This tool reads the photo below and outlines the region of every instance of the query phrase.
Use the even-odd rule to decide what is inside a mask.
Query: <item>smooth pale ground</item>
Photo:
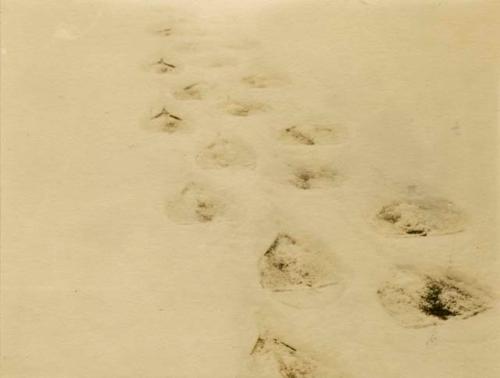
[[[353,377],[415,377],[492,378],[499,375],[498,308],[468,320],[419,330],[403,329],[378,304],[375,291],[396,264],[448,266],[476,278],[486,286],[498,290],[498,182],[497,118],[498,8],[493,2],[420,3],[356,2],[267,2],[247,4],[222,2],[169,4],[108,1],[9,1],[2,2],[2,375],[9,378],[126,377],[234,377],[241,373],[261,326],[277,328],[294,343],[315,351],[317,356],[336,363]],[[302,310],[287,306],[266,295],[258,285],[257,260],[282,229],[303,231],[331,246],[349,272],[342,295]],[[342,144],[297,152],[311,162],[331,159],[346,179],[332,190],[305,193],[277,183],[272,169],[283,166],[296,149],[276,143],[274,126],[306,118],[338,122],[348,131]],[[378,207],[410,191],[440,196],[458,203],[470,217],[467,232],[435,238],[396,239],[377,234],[369,224]],[[229,194],[227,200],[239,210],[228,222],[183,226],[171,222],[165,215],[165,202],[189,180],[209,182]],[[257,169],[214,173],[199,168],[194,161],[199,145],[225,131],[251,144],[257,153]],[[142,126],[153,105],[167,102],[190,121],[191,129],[178,135],[158,134]],[[286,74],[291,83],[283,89],[249,90],[238,78],[268,70]],[[268,111],[239,120],[224,113],[219,106],[228,96],[264,102]],[[201,103],[175,101],[171,94],[180,85],[201,79],[218,85]],[[144,68],[160,55],[168,55],[180,65],[181,73],[159,78]],[[186,36],[174,46],[147,32],[164,23],[176,25]]]

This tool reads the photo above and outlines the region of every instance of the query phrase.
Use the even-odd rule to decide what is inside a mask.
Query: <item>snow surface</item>
[[[3,0],[2,5],[2,339],[2,378],[231,378],[235,377],[492,378],[500,376],[498,318],[498,213],[498,4],[491,1],[215,1],[109,1]],[[441,293],[428,282],[448,283]]]

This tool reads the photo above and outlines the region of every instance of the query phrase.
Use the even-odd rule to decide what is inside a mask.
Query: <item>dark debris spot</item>
[[[427,236],[427,232],[425,230],[421,229],[408,229],[407,231],[406,229],[406,234],[413,235]]]
[[[450,290],[464,294],[456,287],[441,281],[431,281],[427,284],[425,293],[421,297],[422,301],[419,307],[421,311],[429,315],[437,317],[443,320],[450,318],[461,314],[459,312],[450,308],[450,301],[443,298],[443,292],[446,290]]]

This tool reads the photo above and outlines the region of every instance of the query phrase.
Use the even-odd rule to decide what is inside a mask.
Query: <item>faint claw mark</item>
[[[151,117],[151,121],[156,125],[156,127],[162,131],[170,133],[176,131],[180,126],[180,124],[183,119],[177,115],[170,113],[164,106],[160,112],[156,114]]]
[[[225,105],[225,109],[228,114],[235,116],[242,117],[246,117],[253,114],[258,112],[263,111],[267,108],[264,104],[252,102],[228,101]]]
[[[162,36],[170,36],[172,33],[172,28],[165,28],[163,29],[157,30],[156,33]]]
[[[207,89],[206,86],[201,83],[193,83],[191,84],[186,86],[175,92],[174,91],[174,95],[177,99],[184,100],[199,100],[203,99],[204,95],[204,91]]]
[[[253,75],[246,76],[242,78],[242,82],[253,88],[265,88],[274,87],[282,85],[285,81],[281,78],[277,76],[268,75],[262,74],[255,74]]]
[[[283,143],[307,145],[326,145],[338,143],[342,134],[338,128],[339,127],[328,125],[313,124],[311,125],[294,125],[286,128],[281,131],[279,138]]]
[[[183,119],[167,111],[165,107],[161,109],[161,111],[152,117],[152,119],[156,119],[161,117],[164,116],[175,119],[180,121]]]
[[[290,344],[283,341],[279,338],[267,334],[259,336],[250,353],[258,362],[264,363],[264,368],[268,374],[271,369],[284,378],[312,378],[316,376],[318,369],[318,363],[313,359]]]
[[[296,126],[293,126],[286,129],[285,130],[285,134],[289,135],[290,137],[300,144],[313,145],[315,144],[314,139],[309,136],[298,130]]]
[[[172,71],[177,68],[176,67],[174,64],[169,63],[164,60],[164,58],[161,58],[161,59],[154,63],[152,65],[155,71],[155,72],[163,74],[163,73],[167,73]]]

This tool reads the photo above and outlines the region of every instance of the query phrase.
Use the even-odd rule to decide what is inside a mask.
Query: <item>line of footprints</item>
[[[486,311],[491,305],[491,294],[468,278],[443,268],[432,271],[409,267],[398,267],[386,281],[380,284],[376,294],[382,307],[403,327],[417,328],[441,324],[451,319],[466,319]],[[274,293],[305,295],[338,286],[344,280],[335,258],[326,248],[286,232],[280,232],[263,252],[258,263],[261,287],[265,290]],[[466,222],[463,212],[448,200],[425,196],[408,196],[380,207],[373,217],[373,226],[386,236],[419,238],[458,233],[464,229]],[[267,328],[258,335],[250,354],[256,365],[264,365],[266,370],[274,369],[276,375],[287,378],[324,377],[345,377],[341,371],[324,373],[320,363],[298,346],[290,344]],[[172,221],[181,224],[191,224],[212,222],[227,215],[228,206],[227,199],[205,185],[189,182],[167,206],[167,214]],[[253,149],[241,141],[221,137],[206,145],[196,158],[197,164],[203,168],[253,168],[256,164],[256,155]],[[344,133],[333,124],[291,124],[283,127],[275,134],[279,142],[304,146],[328,145],[337,143]],[[338,173],[330,168],[318,168],[298,165],[290,167],[287,183],[301,190],[315,190],[337,180]],[[173,114],[166,106],[150,117],[150,122],[156,130],[168,133],[174,133],[182,128],[185,121],[181,114]],[[186,84],[174,93],[176,100],[202,100],[211,86],[201,82]],[[227,114],[237,117],[247,117],[266,109],[262,104],[228,101],[223,109]],[[258,74],[241,78],[241,84],[253,88],[266,89],[280,85],[280,78]],[[165,76],[176,71],[178,67],[162,57],[151,64],[151,71]],[[173,28],[157,30],[159,36],[171,38],[176,32]]]

